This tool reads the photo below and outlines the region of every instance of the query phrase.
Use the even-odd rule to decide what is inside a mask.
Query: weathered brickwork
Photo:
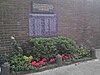
[[[75,40],[80,44],[82,44],[82,43],[87,45],[94,46],[96,48],[100,48],[100,1],[98,0],[48,0],[49,1],[53,4],[55,8],[54,11],[58,16],[58,35],[61,35],[69,37]],[[25,43],[25,41],[27,41],[29,37],[28,32],[28,21],[29,13],[31,13],[31,1],[33,0],[8,0],[6,1],[2,1],[4,2],[0,3],[0,53],[4,54],[6,51],[7,53],[11,50],[10,41],[11,40],[9,40],[11,36],[15,36],[17,40],[19,40],[20,43]],[[46,0],[41,0],[42,1],[48,1]],[[37,0],[37,1],[41,1],[39,0]]]
[[[81,44],[82,43],[92,46],[96,47],[96,48],[100,47],[100,39],[99,41],[100,35],[100,29],[99,31],[100,25],[100,5],[99,7],[100,1],[90,0],[65,0],[61,1],[63,0],[53,0],[53,1],[55,5],[55,11],[58,15],[59,19],[58,23],[59,21],[59,35],[64,35],[70,37],[75,40],[79,43]]]
[[[3,57],[5,53],[9,53],[12,49],[11,50],[10,39],[11,36],[15,36],[18,41],[19,39],[20,44],[21,43],[25,42],[28,38],[28,14],[30,13],[31,9],[29,8],[31,8],[30,4],[31,6],[31,1],[27,0],[9,0],[5,1],[4,0],[1,4],[0,2],[0,59],[2,59],[2,57]]]
[[[24,1],[26,0],[9,0],[6,2],[1,3],[0,14],[0,18],[1,16],[0,21],[0,51],[4,51],[5,49],[5,51],[9,50],[10,45],[10,41],[9,40],[11,36],[15,36],[19,41],[20,39],[20,42],[24,41],[28,39],[28,15],[30,12],[30,3],[32,3],[28,0]]]

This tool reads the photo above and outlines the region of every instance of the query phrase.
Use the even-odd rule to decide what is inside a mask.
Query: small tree
[[[18,53],[23,54],[23,51],[19,44],[18,44],[16,40],[12,35],[11,38],[11,44],[15,52],[20,52]]]

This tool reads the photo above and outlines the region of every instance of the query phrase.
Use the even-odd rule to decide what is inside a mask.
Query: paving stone
[[[43,71],[44,72],[40,72],[28,74],[25,75],[100,75],[100,60],[96,59],[97,60],[93,60],[81,63],[77,63],[77,67],[75,64],[70,65],[57,68],[49,70]]]
[[[1,66],[0,68],[0,75],[1,75]]]

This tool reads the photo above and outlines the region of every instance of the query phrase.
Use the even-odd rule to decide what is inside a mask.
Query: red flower
[[[42,61],[46,62],[48,60],[45,58],[43,58]]]
[[[31,63],[33,65],[31,66],[35,66],[38,67],[39,65],[40,64],[35,62],[37,61],[35,61]]]
[[[34,61],[30,64],[32,64],[33,67],[36,63],[36,61]]]
[[[44,61],[39,61],[40,65],[43,65],[44,63]]]
[[[60,55],[63,57],[61,58],[65,58],[65,55],[64,54]]]
[[[72,56],[65,56],[66,59],[68,59],[72,58]]]
[[[37,67],[41,64],[38,63],[36,63],[35,66]]]
[[[72,56],[67,56],[70,58],[72,58]]]
[[[70,56],[65,56],[66,59],[70,58],[68,57]]]
[[[55,59],[50,59],[50,63],[56,62],[55,61]]]

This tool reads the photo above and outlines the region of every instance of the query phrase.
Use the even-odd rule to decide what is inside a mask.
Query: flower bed
[[[33,70],[23,71],[18,72],[10,73],[10,75],[23,75],[31,73],[40,72],[51,69],[59,67],[59,66],[56,65],[58,64],[51,64],[53,65],[49,65],[39,68]],[[71,62],[63,62],[63,65],[61,66],[64,66],[77,63],[78,62],[83,62],[94,59],[92,58],[86,58],[82,59],[79,59],[75,61]]]
[[[90,52],[90,50],[86,49],[87,48],[77,46],[75,42],[68,38],[60,36],[60,37],[44,38],[34,38],[29,41],[30,46],[31,44],[32,50],[27,50],[23,52],[22,48],[20,47],[14,37],[12,40],[12,45],[15,50],[10,55],[6,56],[6,62],[9,62],[10,66],[10,70],[12,74],[16,74],[17,73],[22,75],[24,73],[34,72],[41,71],[47,69],[54,68],[58,66],[57,61],[58,60],[57,55],[59,54],[61,57],[62,65],[71,64],[77,62],[88,60],[92,59]]]

